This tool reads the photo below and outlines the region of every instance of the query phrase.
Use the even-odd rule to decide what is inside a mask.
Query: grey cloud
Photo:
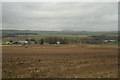
[[[118,8],[117,3],[94,3],[96,2],[83,3],[77,2],[79,3],[71,2],[63,2],[65,3],[57,2],[59,3],[51,2],[41,2],[37,3],[33,2],[32,3],[26,2],[21,3],[19,2],[15,3],[10,2],[6,3],[3,3],[2,9],[3,17],[3,29],[25,29],[44,30],[52,30],[56,31],[69,29],[67,30],[75,30],[80,31],[78,30],[89,31],[108,31],[117,30],[118,28],[117,24],[118,12]]]

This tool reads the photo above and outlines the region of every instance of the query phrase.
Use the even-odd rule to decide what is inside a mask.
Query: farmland
[[[7,31],[3,31],[2,40],[4,41],[2,41],[4,45],[2,45],[2,77],[5,78],[117,78],[118,76],[118,44],[119,42],[117,36],[118,36],[116,32],[70,32],[61,31],[63,32],[57,31],[19,31],[13,30],[14,31],[5,30]],[[24,41],[26,40],[33,40],[37,42],[37,44],[12,44],[8,45],[4,42],[11,41]],[[104,43],[104,40],[116,40],[116,42],[110,42]],[[61,44],[56,43],[58,40]],[[43,41],[42,43],[39,41]]]
[[[120,76],[119,72],[120,70],[119,68],[120,64],[118,58],[119,48],[120,42],[120,38],[119,36],[120,32],[118,28],[119,26],[118,16],[120,7],[114,0],[108,1],[109,0],[103,1],[94,0],[89,2],[88,0],[80,2],[76,0],[52,0],[34,1],[30,0],[26,1],[12,1],[6,0],[8,1],[4,1],[0,4],[1,6],[1,15],[2,15],[0,33],[1,36],[0,41],[0,52],[2,53],[0,57],[2,58],[0,61],[2,62],[0,66],[3,80],[19,80],[23,79],[28,80],[54,80],[88,80],[118,80]]]
[[[23,46],[17,46],[19,47],[13,46],[3,46],[2,51],[3,49],[3,69],[2,74],[3,72],[3,78],[87,78],[117,78],[118,74],[118,52],[117,47],[85,47],[73,45],[53,45],[49,46],[49,45],[44,46],[36,45],[32,45],[27,47]]]

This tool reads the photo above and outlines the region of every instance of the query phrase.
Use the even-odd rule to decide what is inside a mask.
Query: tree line
[[[79,43],[84,44],[100,44],[104,43],[104,40],[114,40],[118,41],[118,37],[116,37],[108,36],[110,37],[106,36],[100,36],[92,38],[87,38],[79,39],[81,38],[77,39],[72,39],[65,37],[57,37],[53,36],[55,37],[49,37],[43,38],[39,40],[35,40],[34,38],[30,39],[26,39],[26,41],[36,41],[38,45],[39,44],[45,44],[43,43],[53,44],[58,44],[57,42],[59,42],[59,44],[70,44],[70,43],[79,44]]]

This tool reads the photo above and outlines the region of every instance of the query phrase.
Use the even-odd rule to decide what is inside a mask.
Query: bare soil
[[[29,45],[25,46],[3,46],[2,49],[3,56],[2,71],[3,75],[2,73],[3,78],[117,78],[118,76],[118,48],[116,47],[83,47],[71,45],[70,46],[60,45],[62,46],[54,45],[46,45],[48,46],[42,45],[44,46],[36,45],[27,46]]]

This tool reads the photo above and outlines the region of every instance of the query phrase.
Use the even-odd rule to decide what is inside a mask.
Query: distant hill
[[[22,35],[117,35],[118,32],[116,31],[104,31],[98,32],[84,31],[45,31],[31,30],[2,30],[2,35],[4,35],[2,36],[11,34]]]

